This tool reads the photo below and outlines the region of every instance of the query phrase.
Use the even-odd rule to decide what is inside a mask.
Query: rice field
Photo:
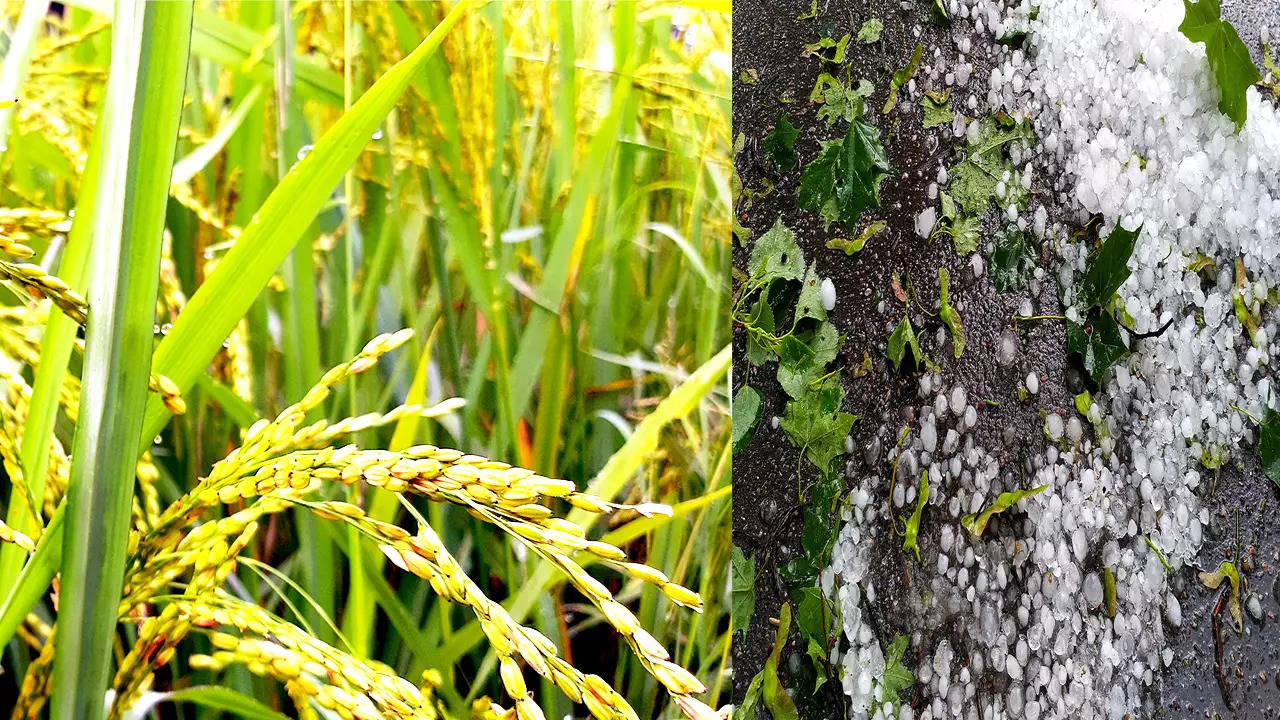
[[[17,718],[679,717],[707,718],[728,701],[730,501],[728,276],[731,192],[728,3],[360,2],[95,2],[4,4],[0,107],[0,497],[0,636],[4,641],[0,694]]]

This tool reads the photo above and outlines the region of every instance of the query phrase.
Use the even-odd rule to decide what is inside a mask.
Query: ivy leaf
[[[821,322],[826,320],[827,316],[821,295],[821,283],[816,271],[816,263],[811,263],[803,281],[797,302],[794,322],[798,323],[801,319],[812,318]]]
[[[734,452],[738,452],[749,440],[759,420],[761,409],[761,398],[758,392],[754,388],[744,385],[734,397],[732,405],[732,446]]]
[[[841,157],[840,152],[841,143],[837,141],[823,141],[818,156],[804,167],[801,177],[798,192],[798,203],[801,208],[820,213],[828,225],[838,219],[838,213],[834,212],[834,203],[830,216],[826,206],[834,201],[837,181],[837,172],[840,166]]]
[[[1100,307],[1108,301],[1131,274],[1128,263],[1142,229],[1141,225],[1134,231],[1126,230],[1118,221],[1116,226],[1105,240],[1102,248],[1089,264],[1084,278],[1077,293],[1076,306],[1083,312],[1094,306]]]
[[[923,128],[930,129],[939,126],[949,124],[954,121],[954,113],[950,105],[949,98],[951,87],[944,92],[940,93],[936,91],[926,91],[921,99],[921,105],[923,109]]]
[[[860,118],[851,124],[842,146],[840,172],[837,178],[836,198],[839,206],[840,218],[850,231],[854,230],[864,210],[880,205],[879,187],[884,178],[888,176],[890,168],[877,128]]]
[[[939,313],[940,317],[950,330],[953,338],[953,349],[955,358],[960,358],[965,347],[966,341],[965,331],[961,317],[949,304],[949,274],[945,268],[939,267],[938,274],[940,289],[940,308]]]
[[[808,392],[798,399],[787,403],[786,412],[780,424],[793,444],[803,449],[807,458],[821,471],[825,471],[833,459],[845,453],[845,440],[856,419],[853,415],[840,411],[844,393],[837,378],[830,378],[815,392]]]
[[[798,597],[796,614],[795,618],[797,627],[802,637],[815,639],[825,645],[828,638],[831,615],[829,611],[829,605],[822,593],[817,587],[805,587],[795,591]]]
[[[812,391],[809,385],[825,373],[827,364],[833,361],[838,353],[843,341],[830,322],[822,322],[810,333],[802,333],[800,337],[793,333],[783,337],[779,345],[780,362],[777,377],[779,383],[791,398],[798,399]]]
[[[919,527],[923,511],[929,498],[929,489],[928,470],[923,470],[921,476],[921,483],[916,506],[906,525],[903,550],[913,550],[919,563],[920,555],[917,543]]]
[[[755,593],[756,567],[754,559],[747,557],[736,544],[732,551],[731,561],[732,581],[732,597],[731,622],[735,636],[748,630],[755,606]]]
[[[858,41],[864,44],[872,44],[878,41],[884,28],[883,24],[879,19],[872,17],[863,23],[858,33],[857,37]]]
[[[1257,450],[1264,474],[1280,487],[1280,411],[1267,407],[1265,414],[1259,430],[1260,434]]]
[[[798,204],[804,209],[820,213],[828,226],[834,222],[841,222],[851,233],[855,229],[863,212],[880,204],[879,187],[884,178],[888,176],[890,168],[878,131],[874,126],[859,118],[852,122],[843,141],[825,141],[818,156],[804,168],[800,181]]]
[[[885,666],[881,684],[882,695],[881,704],[893,709],[889,716],[896,716],[901,703],[900,693],[913,685],[915,680],[913,673],[901,664],[908,644],[908,637],[904,635],[897,635],[885,652]]]
[[[1081,356],[1084,367],[1095,383],[1101,385],[1109,369],[1129,353],[1129,349],[1114,317],[1108,313],[1094,311],[1086,320],[1085,325],[1067,319],[1067,351],[1077,353]]]
[[[824,37],[814,43],[809,43],[805,45],[804,55],[817,57],[822,60],[838,65],[844,63],[847,46],[851,38],[851,34],[847,33],[837,41],[830,37]]]
[[[1012,290],[1020,290],[1026,286],[1034,266],[1034,255],[1022,232],[1011,228],[997,240],[996,247],[991,259],[991,273],[995,287],[998,292],[1006,292]]]
[[[789,121],[784,113],[779,113],[773,129],[764,139],[763,148],[780,172],[786,172],[791,170],[796,166],[797,158],[794,148],[794,143],[798,136],[798,131]]]
[[[835,238],[827,242],[826,247],[830,249],[843,250],[846,255],[853,255],[862,250],[868,240],[886,228],[888,224],[882,220],[877,220],[869,225],[853,240]]]
[[[958,255],[966,255],[976,251],[979,243],[981,224],[979,218],[967,214],[956,218],[951,224],[949,229],[954,243],[955,251]]]
[[[895,72],[892,77],[888,96],[881,114],[886,114],[892,111],[898,102],[899,89],[907,84],[915,74],[919,67],[923,51],[923,45],[918,43],[913,52],[912,56],[907,65]]]
[[[981,535],[992,516],[1003,512],[1027,497],[1035,495],[1047,490],[1049,486],[1045,484],[1028,490],[1020,490],[1001,493],[997,498],[995,502],[982,511],[979,515],[967,514],[961,518],[961,525],[977,538]]]
[[[911,349],[914,363],[917,367],[921,365],[922,359],[922,353],[919,347],[918,342],[908,316],[904,314],[903,318],[888,339],[887,354],[896,370],[900,369],[907,348]]]
[[[763,669],[762,693],[764,702],[775,720],[799,720],[799,715],[793,700],[781,685],[778,674],[778,667],[782,653],[787,641],[791,623],[791,606],[785,602],[780,610],[778,629],[772,649]]]
[[[796,242],[794,233],[782,223],[780,217],[773,227],[757,240],[748,261],[748,272],[753,278],[760,277],[761,283],[766,285],[776,279],[791,280],[800,280],[805,271],[805,263],[803,253]]]
[[[1246,90],[1251,85],[1260,81],[1262,76],[1252,62],[1247,47],[1241,40],[1233,25],[1220,18],[1220,0],[1183,0],[1185,15],[1179,29],[1190,41],[1204,43],[1208,63],[1220,93],[1218,108],[1234,122],[1238,133],[1246,122],[1247,112]]]
[[[761,293],[753,305],[748,316],[747,325],[749,330],[747,334],[747,354],[748,362],[752,365],[761,365],[775,356],[775,349],[761,343],[757,336],[756,332],[772,335],[776,329],[774,313],[772,306],[767,300],[767,291]]]
[[[1033,141],[1034,134],[1028,121],[1002,123],[998,117],[989,117],[983,123],[977,140],[969,143],[966,150],[966,159],[951,169],[951,193],[955,200],[967,214],[981,216],[996,195],[996,189],[1005,171],[1013,171],[1013,163],[1004,157],[1004,148],[1008,143],[1016,141]],[[1022,208],[1026,206],[1027,196],[1020,183],[1011,182],[1006,184],[1011,192],[1004,200],[1006,205],[1011,202]]]
[[[874,85],[864,78],[860,79],[856,87],[846,84],[825,71],[819,75],[810,96],[810,102],[824,104],[818,111],[818,116],[829,126],[842,119],[847,123],[862,115],[864,100],[874,92]]]

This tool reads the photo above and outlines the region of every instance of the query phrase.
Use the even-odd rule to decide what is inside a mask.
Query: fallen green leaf
[[[830,249],[843,250],[847,256],[861,251],[869,239],[882,231],[888,226],[884,220],[877,220],[863,229],[855,239],[850,240],[835,238],[827,242],[826,247]]]
[[[759,277],[762,284],[766,285],[774,279],[800,280],[805,272],[805,262],[803,253],[796,242],[794,233],[782,223],[780,217],[771,229],[763,234],[756,242],[748,261],[748,273],[754,278]]]
[[[902,663],[909,640],[906,635],[897,635],[884,653],[885,667],[880,683],[881,689],[879,707],[887,708],[891,711],[880,716],[897,717],[901,702],[900,693],[913,685],[916,677]]]
[[[798,323],[805,318],[812,318],[821,322],[826,320],[827,316],[821,295],[821,283],[816,268],[816,263],[811,263],[805,275],[797,302],[794,322]]]
[[[1131,273],[1128,263],[1142,230],[1141,226],[1132,231],[1125,229],[1118,221],[1115,227],[1105,240],[1102,248],[1094,258],[1089,262],[1085,276],[1077,292],[1076,307],[1083,312],[1094,306],[1101,307],[1107,303]]]
[[[761,408],[761,399],[759,393],[753,388],[744,385],[734,397],[732,405],[732,444],[734,452],[738,452],[749,440],[759,420]]]
[[[1217,589],[1224,579],[1229,580],[1232,588],[1229,603],[1229,610],[1236,623],[1238,632],[1243,632],[1243,616],[1240,597],[1242,580],[1233,562],[1223,560],[1213,573],[1203,571],[1199,573],[1199,578],[1204,585],[1211,589]]]
[[[877,128],[860,118],[852,122],[844,140],[824,142],[818,157],[805,168],[800,180],[799,203],[802,208],[820,213],[828,225],[839,221],[852,233],[864,211],[880,205],[879,186],[891,170]]]
[[[919,563],[920,555],[917,545],[917,540],[922,513],[929,498],[929,488],[928,471],[924,470],[921,474],[921,484],[915,509],[906,524],[905,536],[903,550],[913,550]]]
[[[1045,484],[1028,490],[1019,490],[1001,493],[993,503],[976,516],[972,514],[967,514],[961,518],[961,525],[976,537],[980,537],[991,517],[1007,510],[1017,503],[1026,498],[1047,490],[1049,486]]]
[[[779,113],[775,122],[775,126],[765,137],[763,143],[763,149],[774,164],[776,169],[781,172],[791,171],[796,165],[797,157],[793,147],[798,135],[798,131],[789,121],[785,113]]]
[[[824,382],[816,392],[808,392],[796,400],[788,402],[780,425],[794,445],[801,448],[810,462],[820,470],[825,471],[833,459],[845,452],[845,440],[857,417],[839,410],[845,395],[837,376]]]
[[[994,286],[998,292],[1023,289],[1028,283],[1034,269],[1035,259],[1031,246],[1027,242],[1023,232],[1011,227],[997,239],[996,246],[991,258],[990,270]]]
[[[818,77],[810,96],[810,101],[824,105],[818,111],[818,118],[823,120],[829,127],[839,120],[850,122],[863,115],[864,100],[874,92],[874,85],[864,78],[859,80],[857,86],[844,83],[828,73],[822,72]]]
[[[1220,93],[1218,108],[1234,122],[1237,133],[1246,122],[1247,112],[1246,92],[1249,86],[1260,81],[1262,76],[1253,64],[1247,47],[1241,40],[1233,25],[1221,19],[1219,0],[1183,0],[1185,15],[1179,29],[1191,42],[1204,43],[1208,63]]]
[[[782,651],[786,645],[791,623],[791,606],[784,602],[780,611],[778,629],[774,644],[763,670],[762,694],[764,702],[775,720],[799,720],[799,715],[793,700],[780,683],[778,669]]]
[[[857,37],[858,41],[864,44],[872,44],[878,41],[884,28],[883,24],[879,19],[872,17],[865,21],[860,28]]]
[[[1078,353],[1082,358],[1083,366],[1095,383],[1101,385],[1111,367],[1129,354],[1129,348],[1113,315],[1094,309],[1083,324],[1067,319],[1067,347],[1069,352]]]
[[[838,65],[844,63],[847,46],[851,38],[851,34],[846,33],[838,40],[826,36],[814,43],[809,43],[805,45],[804,55],[816,57],[824,61]]]
[[[918,42],[907,65],[895,72],[891,80],[888,97],[881,114],[886,114],[892,111],[897,104],[899,90],[908,83],[918,70],[921,60],[924,46]]]
[[[954,113],[950,106],[949,97],[952,88],[947,88],[947,90],[941,93],[934,91],[926,91],[920,100],[923,111],[923,128],[928,129],[943,125],[948,125],[954,121]]]
[[[949,281],[949,274],[945,268],[939,267],[938,274],[940,289],[940,305],[939,316],[948,327],[952,333],[954,355],[957,359],[961,357],[966,343],[965,331],[961,317],[950,305],[948,289]]]
[[[826,366],[834,360],[844,340],[830,322],[821,322],[815,329],[785,335],[779,343],[779,363],[777,381],[792,399],[799,399],[813,392],[811,385],[826,373]]]
[[[906,349],[910,348],[915,366],[919,367],[922,362],[923,354],[920,349],[908,315],[904,313],[903,318],[888,339],[887,350],[888,357],[893,364],[896,370],[900,370]]]
[[[966,146],[966,159],[952,168],[950,190],[954,199],[967,214],[979,217],[985,212],[990,202],[997,197],[997,188],[1007,170],[1011,176],[1011,181],[1005,184],[1006,196],[1000,199],[1002,207],[1013,203],[1020,208],[1026,208],[1027,194],[1020,183],[1012,180],[1014,168],[1012,162],[1005,157],[1005,146],[1014,141],[1034,141],[1034,134],[1028,121],[1016,122],[1011,124],[1003,123],[996,117],[989,117],[982,122],[978,138]]]

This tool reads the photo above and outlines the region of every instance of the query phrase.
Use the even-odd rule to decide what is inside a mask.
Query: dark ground
[[[906,64],[917,42],[926,48],[917,84],[929,89],[924,73],[938,47],[946,67],[956,64],[952,31],[929,24],[925,2],[904,11],[898,0],[847,3],[819,2],[817,19],[796,20],[809,9],[809,0],[737,0],[734,12],[734,136],[745,135],[745,147],[735,161],[744,188],[759,190],[775,182],[774,191],[739,211],[739,221],[759,236],[781,216],[818,272],[833,279],[839,299],[829,318],[847,339],[835,365],[843,368],[847,394],[843,410],[860,417],[853,429],[856,475],[889,476],[886,457],[902,425],[919,429],[912,410],[919,405],[919,375],[894,372],[885,356],[885,341],[904,310],[891,291],[892,272],[913,283],[921,307],[936,308],[938,266],[952,274],[951,301],[963,317],[969,342],[962,359],[952,360],[950,342],[935,347],[936,316],[919,327],[920,312],[911,314],[926,354],[941,364],[944,386],[964,385],[971,403],[981,398],[999,403],[981,410],[973,439],[984,448],[1004,448],[1003,468],[1044,451],[1041,412],[1074,413],[1071,396],[1083,388],[1081,374],[1066,362],[1064,326],[1057,322],[1020,323],[1017,361],[1005,369],[993,361],[998,340],[1028,292],[996,294],[988,273],[978,278],[945,236],[927,244],[914,233],[914,215],[933,204],[925,192],[941,160],[949,167],[955,163],[949,127],[922,130],[919,101],[904,96],[891,114],[880,115],[892,72]],[[1248,587],[1261,598],[1264,620],[1256,622],[1246,614],[1244,637],[1230,630],[1224,635],[1224,692],[1218,684],[1211,614],[1219,596],[1198,583],[1195,569],[1186,566],[1170,581],[1184,608],[1182,628],[1165,627],[1166,642],[1176,654],[1155,698],[1161,718],[1205,717],[1280,718],[1280,586],[1276,586],[1280,552],[1274,517],[1280,493],[1262,477],[1252,452],[1244,469],[1224,469],[1211,498],[1201,500],[1212,511],[1199,562],[1210,570],[1235,547],[1235,512],[1240,511],[1240,547],[1255,549]],[[868,17],[878,17],[886,27],[877,45],[849,44],[854,79],[866,76],[877,88],[867,104],[867,119],[879,126],[894,173],[881,187],[882,207],[862,220],[885,219],[889,227],[852,258],[824,246],[829,238],[850,236],[834,226],[828,232],[817,215],[795,207],[800,169],[817,155],[818,141],[841,137],[845,126],[826,127],[807,98],[820,70],[817,59],[802,56],[804,45],[824,35],[856,34]],[[734,457],[734,542],[758,563],[754,622],[743,640],[734,643],[734,700],[740,702],[749,680],[762,669],[776,631],[767,619],[776,618],[786,590],[775,571],[799,553],[801,525],[795,506],[799,452],[768,419],[783,414],[785,397],[775,380],[776,362],[752,369],[745,361],[745,334],[735,327],[734,391],[748,383],[762,393],[763,407],[753,441]],[[960,659],[970,643],[953,619],[929,631],[908,604],[889,601],[912,591],[913,563],[905,563],[899,540],[885,528],[871,555],[877,602],[866,607],[883,648],[896,633],[924,632],[923,649],[948,636]],[[781,110],[799,130],[797,169],[780,175],[766,162],[760,145]],[[802,718],[843,718],[847,704],[839,683],[827,683],[815,698],[796,698]],[[1042,247],[1038,262],[1047,275],[1033,299],[1037,315],[1061,313],[1050,250]],[[1229,20],[1248,15],[1240,30],[1247,43],[1255,44],[1259,17],[1280,15],[1280,8],[1227,2],[1223,12]],[[966,91],[979,93],[979,116],[995,51],[988,37],[967,56],[976,66]],[[940,522],[922,524],[919,543],[923,557],[936,556]],[[1032,370],[1040,376],[1040,392],[1024,404],[1017,401],[1017,386]],[[979,696],[1003,692],[1002,674],[988,670],[979,680]],[[866,351],[876,366],[866,377],[851,378]],[[735,245],[734,267],[745,268],[749,249]],[[952,108],[963,112],[966,90],[952,93]],[[998,225],[990,212],[984,223],[984,244]],[[919,663],[914,642],[903,664],[914,669]],[[747,86],[736,79],[751,68],[759,80]],[[1016,428],[1016,441],[1008,444],[1000,437],[1005,427]],[[903,699],[919,709],[921,698],[914,688]],[[868,465],[867,446],[880,446]],[[1060,218],[1050,202],[1050,224]],[[1014,571],[1011,586],[1023,581]]]

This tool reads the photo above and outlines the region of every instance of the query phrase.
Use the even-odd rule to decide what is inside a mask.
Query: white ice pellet
[[[1056,442],[1062,439],[1064,429],[1064,425],[1062,417],[1052,413],[1046,416],[1044,424],[1045,432],[1052,441]]]
[[[824,278],[821,283],[820,288],[820,293],[823,306],[826,311],[832,311],[836,303],[836,290],[833,281],[829,278]]]
[[[1030,394],[1037,394],[1039,389],[1039,377],[1033,372],[1028,374],[1025,381],[1025,387]]]
[[[1103,590],[1101,581],[1096,573],[1089,573],[1085,578],[1083,586],[1083,593],[1087,608],[1094,608],[1101,604]]]
[[[915,229],[918,236],[922,239],[927,239],[932,231],[936,221],[936,210],[933,206],[929,206],[922,211],[916,216],[915,223]]]
[[[1164,612],[1166,620],[1174,627],[1180,627],[1182,620],[1182,613],[1180,603],[1177,597],[1172,592],[1168,592]]]

